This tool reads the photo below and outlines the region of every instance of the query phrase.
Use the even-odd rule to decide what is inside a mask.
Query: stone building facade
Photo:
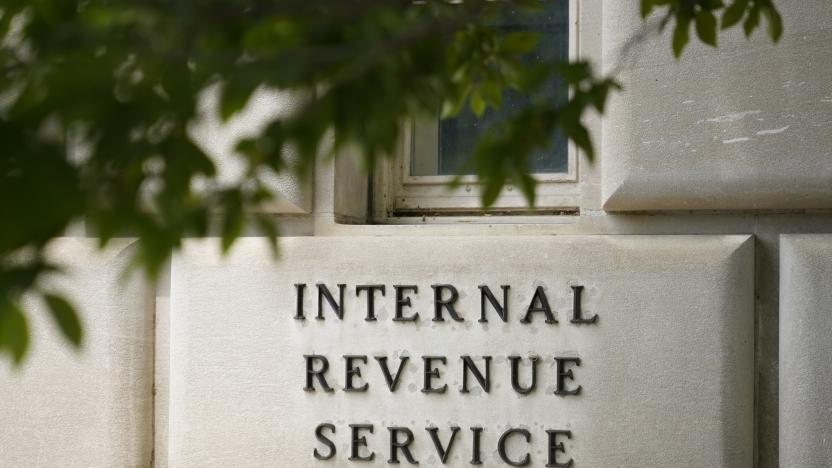
[[[594,162],[569,147],[565,172],[542,179],[538,206],[531,210],[508,188],[490,213],[477,213],[475,183],[448,192],[439,176],[413,175],[411,158],[437,138],[409,124],[399,154],[368,178],[348,154],[317,166],[313,180],[274,179],[282,201],[271,208],[281,225],[281,259],[274,261],[265,242],[253,235],[242,239],[226,259],[218,255],[216,239],[190,239],[157,285],[119,279],[134,242],[125,238],[100,254],[81,226],[54,244],[54,255],[71,267],[64,284],[83,313],[88,345],[79,356],[65,348],[50,325],[33,313],[33,346],[27,365],[0,378],[0,466],[383,466],[415,460],[426,466],[471,466],[520,466],[527,454],[530,466],[624,466],[821,467],[832,463],[832,254],[832,4],[824,0],[778,0],[786,24],[783,39],[775,46],[760,32],[747,41],[739,30],[721,34],[719,49],[693,44],[678,62],[671,55],[669,36],[649,36],[625,48],[643,28],[636,1],[579,0],[569,3],[569,52],[617,73],[625,89],[612,97],[606,116],[588,119],[599,154]],[[292,107],[290,96],[263,95],[263,109]],[[210,140],[225,130],[206,124],[199,138]],[[219,153],[222,169],[233,174],[233,161]],[[230,125],[245,128],[247,116]]]

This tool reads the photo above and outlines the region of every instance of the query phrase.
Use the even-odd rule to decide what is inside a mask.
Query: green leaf
[[[536,191],[535,190],[537,181],[529,173],[524,173],[519,176],[519,185],[522,192],[529,206],[533,207],[535,204]]]
[[[53,318],[56,322],[64,336],[69,342],[77,348],[81,345],[82,337],[82,330],[80,322],[74,307],[66,300],[62,297],[52,294],[44,294],[43,297]]]
[[[233,151],[248,155],[257,153],[258,147],[257,149],[258,138],[245,138],[238,141]]]
[[[505,53],[520,55],[531,52],[536,46],[539,40],[539,33],[528,31],[520,31],[511,33],[505,35],[500,45],[500,50]]]
[[[505,175],[501,173],[496,176],[485,180],[485,183],[481,193],[481,203],[484,208],[489,208],[495,203],[500,194],[505,182]]]
[[[223,85],[220,101],[220,115],[223,121],[227,120],[245,107],[254,90],[254,86],[247,86],[231,81]]]
[[[0,302],[0,351],[9,352],[15,365],[19,365],[22,361],[26,353],[28,347],[29,341],[28,329],[25,317],[17,305],[9,301]]]
[[[224,215],[221,234],[221,245],[223,253],[227,253],[235,241],[242,233],[244,226],[243,210],[241,197],[239,191],[227,191],[224,197]]]
[[[711,11],[702,9],[696,15],[696,30],[699,37],[703,42],[714,47],[717,45],[717,34],[716,36],[717,21],[715,16]]]
[[[516,73],[513,71],[511,77],[504,75],[506,85],[510,88],[525,93],[534,93],[551,80],[554,68],[551,63],[532,63],[522,65]]]
[[[470,64],[464,63],[455,70],[451,76],[451,81],[454,83],[463,83],[467,81],[469,76],[470,68]]]
[[[598,84],[591,89],[590,92],[592,100],[592,104],[599,113],[603,113],[605,108],[606,103],[610,88],[615,84],[613,81],[609,80]]]
[[[642,19],[648,17],[652,11],[654,7],[654,0],[640,0],[640,12]]]
[[[482,97],[488,105],[495,109],[500,109],[502,102],[502,88],[496,83],[492,81],[486,81],[480,84],[479,90]]]
[[[558,69],[561,75],[567,83],[572,84],[580,83],[582,81],[588,78],[593,74],[589,63],[582,61],[577,62],[572,62],[559,64]]]
[[[486,103],[479,91],[480,90],[476,90],[471,94],[470,105],[471,110],[477,118],[481,118],[487,107]]]
[[[768,32],[770,37],[773,42],[778,42],[782,35],[783,31],[783,24],[781,15],[773,5],[768,5],[762,10],[768,21]]]
[[[672,40],[672,47],[674,55],[677,59],[680,57],[683,50],[689,41],[690,18],[685,14],[680,13],[677,18]]]
[[[561,125],[567,137],[573,141],[579,148],[583,150],[587,157],[590,161],[594,159],[594,149],[589,134],[587,130],[580,121],[566,120],[568,121],[562,121]]]
[[[516,90],[521,90],[525,89],[529,81],[529,67],[523,64],[518,60],[505,58],[497,59],[499,70],[508,86]]]
[[[277,258],[279,253],[277,238],[278,232],[275,221],[266,213],[257,213],[254,217],[254,221],[258,230],[266,239],[269,244],[271,250],[274,257]]]
[[[721,27],[723,30],[731,27],[739,23],[745,14],[750,0],[735,0],[732,4],[726,8],[723,14]]]
[[[441,118],[448,118],[456,116],[461,110],[464,104],[470,90],[470,85],[457,92],[455,96],[448,96],[443,103],[441,111]]]
[[[485,208],[492,206],[499,196],[508,176],[508,172],[503,164],[508,154],[505,150],[505,148],[496,137],[497,133],[492,133],[479,141],[475,149],[473,156],[474,167],[479,181],[482,185],[480,195],[481,205]]]
[[[759,25],[761,12],[759,4],[755,3],[753,7],[751,8],[747,17],[743,25],[743,27],[746,37],[750,37],[753,32]]]

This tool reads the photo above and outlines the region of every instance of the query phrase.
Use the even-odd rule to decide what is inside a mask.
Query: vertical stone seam
[[[153,468],[158,467],[163,468],[168,466],[168,460],[167,453],[159,455],[159,436],[167,436],[166,427],[160,427],[160,410],[169,410],[168,406],[160,403],[159,398],[168,398],[169,387],[164,386],[160,395],[160,377],[167,378],[159,372],[169,372],[169,366],[164,366],[160,369],[160,359],[170,359],[169,350],[160,349],[160,345],[170,346],[168,336],[160,340],[161,333],[170,333],[162,325],[170,325],[159,317],[160,299],[169,295],[172,272],[172,262],[168,261],[158,277],[151,286],[152,296],[152,337],[153,343],[151,347],[152,373],[151,379],[152,383],[151,390],[151,417],[150,426],[151,448],[149,466]],[[161,448],[166,451],[169,445],[164,443]],[[167,424],[168,419],[166,415],[163,423]],[[166,385],[168,380],[162,380]],[[169,309],[164,309],[165,313]]]
[[[757,234],[759,218],[756,214],[754,217],[753,242],[753,267],[752,271],[753,277],[753,306],[754,310],[753,325],[753,357],[752,361],[753,369],[753,377],[752,428],[752,463],[755,468],[760,466],[760,454],[758,448],[760,432],[759,417],[759,402],[760,396],[759,385],[760,342],[760,336],[759,329],[761,324],[760,315],[760,298],[759,289],[761,282],[761,274],[759,269],[762,263],[758,257],[762,251]]]
[[[157,354],[156,350],[157,344],[157,288],[155,283],[149,286],[150,293],[152,300],[148,304],[152,307],[151,316],[151,337],[153,342],[150,348],[151,372],[151,395],[150,410],[151,414],[150,421],[150,447],[149,468],[155,468],[156,440],[156,421],[157,417],[156,410],[157,385],[156,384],[157,369],[156,358]]]

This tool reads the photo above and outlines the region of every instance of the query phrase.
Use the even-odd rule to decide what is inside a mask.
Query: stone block
[[[50,258],[66,266],[66,274],[50,282],[56,289],[65,293],[78,309],[85,335],[83,347],[78,353],[69,346],[39,300],[25,301],[31,341],[29,354],[21,368],[12,369],[4,364],[0,385],[0,467],[146,467],[150,465],[152,452],[153,314],[146,287],[137,279],[122,281],[121,277],[132,251],[132,241],[116,240],[103,252],[97,252],[97,239],[64,238],[54,241],[50,248]]]
[[[772,46],[764,27],[747,41],[740,27],[720,35],[718,49],[700,44],[691,30],[691,44],[678,61],[671,54],[670,26],[662,36],[649,31],[659,22],[655,17],[643,27],[636,0],[604,3],[604,62],[610,67],[622,64],[620,78],[626,90],[613,96],[603,121],[602,172],[602,196],[604,210],[615,211],[779,209],[807,209],[832,208],[832,167],[829,163],[832,140],[832,89],[828,86],[832,63],[828,58],[828,45],[832,39],[832,2],[821,0],[786,0],[776,3],[784,17],[785,32],[779,44]],[[631,38],[642,29],[648,31],[640,41]],[[629,44],[629,53],[621,55],[623,44]]]
[[[832,274],[832,235],[782,235],[780,250],[780,329],[779,356],[780,382],[779,451],[781,468],[820,466],[827,466],[832,458],[832,357],[832,292],[829,283]]]

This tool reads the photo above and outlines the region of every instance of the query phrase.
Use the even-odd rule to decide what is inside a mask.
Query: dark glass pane
[[[471,153],[480,136],[484,134],[496,123],[530,103],[530,97],[511,90],[504,95],[501,108],[497,111],[490,109],[478,120],[467,106],[457,117],[439,121],[438,174],[445,175],[458,173],[458,169]],[[538,46],[526,59],[530,62],[556,59],[567,60],[569,48],[568,19],[568,0],[543,0],[544,10],[533,13],[509,13],[500,19],[498,26],[507,32],[520,31],[537,31],[540,35]],[[533,173],[554,173],[567,171],[567,141],[559,132],[552,136],[551,148],[532,154],[531,169]],[[548,83],[544,92],[545,98],[561,101],[568,97],[568,87],[558,80]]]

